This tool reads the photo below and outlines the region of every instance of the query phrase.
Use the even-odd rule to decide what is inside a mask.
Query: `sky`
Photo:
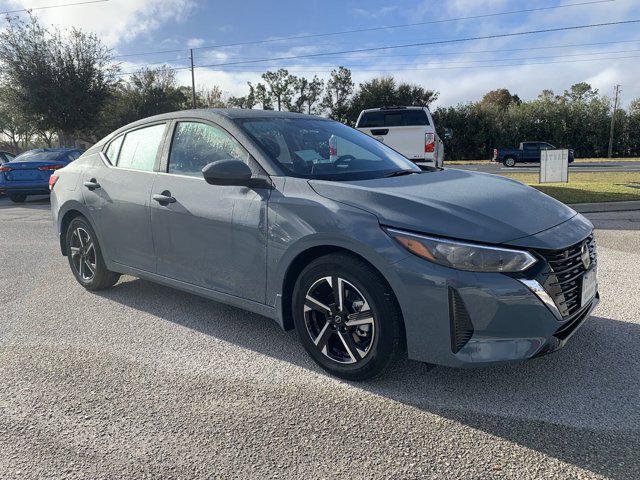
[[[75,27],[96,33],[113,51],[124,73],[144,66],[166,64],[176,69],[176,77],[181,84],[190,85],[188,48],[193,48],[196,66],[304,55],[486,36],[618,21],[640,20],[640,0],[442,0],[368,1],[342,0],[211,0],[109,0],[99,3],[38,10],[33,11],[43,23],[64,28]],[[544,88],[561,93],[573,83],[586,81],[605,94],[611,95],[615,84],[621,84],[621,100],[623,107],[640,95],[640,23],[621,25],[398,48],[357,53],[196,68],[195,73],[197,88],[219,86],[226,96],[247,94],[247,81],[256,82],[265,70],[282,67],[299,76],[328,78],[330,71],[340,65],[350,67],[356,83],[387,74],[441,93],[435,106],[446,106],[480,99],[488,90],[505,88],[525,99],[535,98]],[[0,0],[0,11],[73,3],[82,0]],[[374,28],[389,27],[370,31],[308,37],[312,35]],[[527,9],[561,6],[565,7],[523,12]],[[166,51],[142,56],[137,54],[158,51]],[[392,27],[417,23],[422,25]],[[307,38],[281,39],[294,36]]]

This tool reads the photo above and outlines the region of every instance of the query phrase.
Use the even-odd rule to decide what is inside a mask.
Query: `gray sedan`
[[[76,279],[89,291],[112,287],[122,274],[133,275],[240,307],[273,318],[284,329],[296,329],[303,346],[320,366],[335,375],[354,381],[379,375],[405,350],[410,358],[450,366],[474,366],[529,359],[561,348],[598,303],[595,242],[590,222],[570,208],[528,186],[502,177],[458,170],[428,168],[423,171],[395,151],[367,135],[328,119],[290,113],[249,110],[199,110],[160,115],[125,126],[97,143],[78,160],[51,175],[52,208],[63,252]]]

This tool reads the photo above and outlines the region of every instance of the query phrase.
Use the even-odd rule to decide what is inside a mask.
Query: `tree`
[[[227,107],[227,103],[222,100],[223,93],[219,86],[214,86],[209,89],[203,87],[198,91],[196,93],[196,108],[223,108]]]
[[[21,115],[41,131],[58,131],[61,144],[77,132],[85,131],[94,127],[113,87],[118,68],[111,65],[112,58],[110,50],[95,36],[74,28],[63,35],[58,29],[48,30],[41,26],[35,17],[31,16],[27,22],[8,17],[6,29],[0,33],[0,56],[6,81],[10,84],[14,103]]]
[[[273,105],[272,98],[265,85],[261,83],[257,83],[255,90],[255,97],[256,103],[261,104],[263,110],[273,110]]]
[[[7,138],[8,148],[14,152],[21,151],[21,145],[24,145],[34,133],[34,127],[27,119],[23,117],[14,102],[15,98],[11,91],[11,87],[6,83],[0,84],[0,134]]]
[[[286,106],[287,110],[300,113],[304,111],[304,108],[307,98],[309,86],[309,82],[306,78],[302,77],[295,77],[295,81],[293,87],[293,94],[285,106]]]
[[[361,111],[370,108],[377,108],[385,106],[428,106],[438,98],[438,92],[426,89],[420,86],[406,83],[401,83],[398,85],[392,76],[387,76],[374,79],[361,83],[349,103],[348,114],[348,120],[351,124],[355,123]]]
[[[101,113],[100,127],[96,129],[96,136],[101,137],[124,125],[149,116],[190,108],[190,89],[177,87],[174,71],[167,67],[160,67],[153,69],[143,69],[133,74],[128,81],[121,81],[112,89],[110,100],[106,108]]]
[[[512,105],[519,105],[522,103],[520,98],[515,94],[511,94],[507,88],[500,88],[486,93],[480,102],[481,105],[486,107],[497,108],[503,111],[507,109]]]
[[[247,82],[249,89],[249,94],[245,96],[239,97],[230,97],[228,101],[228,106],[232,107],[244,109],[252,109],[256,102],[255,90],[251,82]]]
[[[309,83],[307,91],[305,104],[307,108],[307,114],[318,113],[320,112],[316,112],[315,104],[319,102],[324,88],[324,81],[316,76],[314,75],[313,79]]]
[[[327,83],[325,94],[322,103],[322,107],[328,110],[330,118],[343,122],[348,122],[348,101],[354,89],[354,83],[352,79],[351,72],[348,68],[341,66],[336,70],[332,70],[329,81]]]
[[[281,111],[283,105],[290,104],[293,93],[293,88],[297,81],[297,78],[289,73],[286,69],[282,68],[275,72],[271,71],[266,72],[261,76],[268,86],[271,94],[275,100],[279,111]]]
[[[589,101],[597,98],[599,94],[599,90],[591,88],[591,85],[585,82],[582,82],[571,85],[570,90],[564,90],[564,97],[569,101]]]

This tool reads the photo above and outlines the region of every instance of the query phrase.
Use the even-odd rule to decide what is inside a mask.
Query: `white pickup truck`
[[[420,166],[435,166],[442,167],[444,158],[444,146],[442,141],[436,133],[431,113],[427,107],[385,107],[363,110],[359,115],[356,125],[357,129],[377,139]]]

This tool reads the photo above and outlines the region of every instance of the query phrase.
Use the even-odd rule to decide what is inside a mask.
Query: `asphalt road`
[[[640,172],[640,162],[606,162],[572,163],[569,167],[570,172]],[[510,168],[495,162],[478,164],[448,165],[445,159],[445,165],[450,168],[478,171],[490,173],[519,172],[539,172],[539,164],[518,164],[514,167]]]
[[[610,478],[623,479],[640,478],[640,296],[640,211],[591,215],[598,228],[600,289],[603,300],[593,315],[562,351],[527,363],[474,370],[455,370],[403,360],[382,380],[353,384],[327,376],[308,359],[293,333],[283,333],[272,321],[228,306],[126,276],[113,289],[96,294],[85,291],[74,280],[58,247],[46,202],[33,202],[17,207],[0,200],[0,478],[398,478]]]

